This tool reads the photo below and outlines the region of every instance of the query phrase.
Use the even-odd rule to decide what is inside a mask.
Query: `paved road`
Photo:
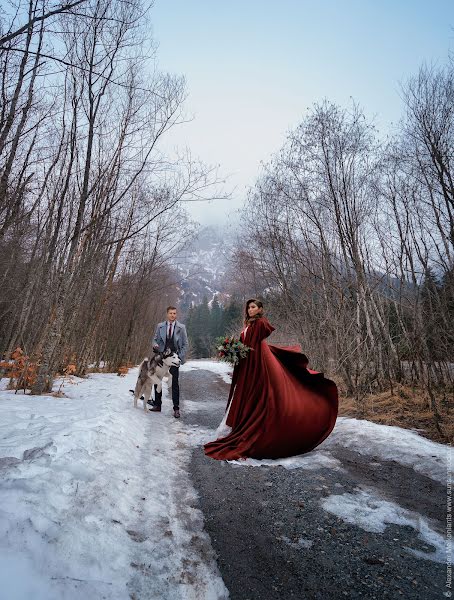
[[[314,470],[237,466],[207,458],[200,447],[194,449],[191,464],[191,477],[200,497],[200,504],[222,576],[233,600],[336,599],[340,598],[359,599],[399,598],[425,600],[444,598],[446,567],[442,564],[413,556],[405,547],[427,552],[431,550],[411,526],[388,525],[383,533],[372,533],[344,521],[322,508],[321,503],[330,495],[374,489],[384,498],[430,519],[432,528],[444,534],[446,491],[444,486],[393,461],[384,461],[377,457],[363,456],[339,446],[329,449],[334,457],[341,461],[343,469],[318,467]],[[229,386],[216,375],[206,371],[192,371],[182,374],[182,392],[189,410],[182,410],[182,420],[190,428],[216,428],[222,417]]]

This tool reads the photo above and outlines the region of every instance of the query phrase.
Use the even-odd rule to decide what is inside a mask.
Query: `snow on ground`
[[[191,371],[197,369],[202,370],[206,370],[214,373],[220,375],[225,382],[231,384],[231,376],[233,371],[233,367],[229,364],[224,362],[211,360],[191,360],[186,363],[180,367],[180,372],[186,372]]]
[[[204,600],[227,598],[228,594],[217,569],[208,537],[203,531],[203,516],[197,508],[197,498],[187,472],[190,448],[214,438],[214,431],[195,426],[189,427],[172,418],[171,403],[164,400],[162,414],[146,414],[140,409],[134,409],[130,389],[134,387],[137,370],[133,370],[123,379],[115,375],[95,374],[86,380],[76,379],[64,386],[65,398],[35,397],[5,390],[5,381],[0,382],[0,583],[3,596],[9,600],[67,600],[91,598],[123,599],[128,598]],[[335,456],[336,447],[341,446],[372,457],[371,468],[376,460],[393,460],[441,482],[446,482],[450,448],[430,441],[411,431],[355,419],[338,418],[333,434],[311,453],[289,459],[232,461],[233,466],[283,466],[290,469],[343,468]],[[432,558],[437,560],[441,552],[441,540],[422,517],[376,496],[372,490],[360,490],[354,494],[333,495],[324,500],[323,508],[360,527],[383,531],[388,523],[406,524],[416,528],[422,540],[436,547]],[[181,367],[182,373],[197,369],[208,370],[230,383],[231,366],[213,361],[190,361]],[[184,411],[200,410],[203,404],[182,399]]]
[[[137,374],[135,369],[124,379],[115,375],[95,374],[86,380],[76,379],[74,384],[64,384],[65,398],[28,396],[0,390],[0,584],[3,597],[9,600],[48,600],[102,598],[125,600],[126,598],[211,600],[229,597],[217,569],[208,537],[203,530],[203,516],[196,507],[197,498],[186,469],[190,454],[190,445],[183,424],[173,418],[170,403],[164,401],[162,414],[147,414],[133,407],[132,395],[128,390],[133,388]]]
[[[452,448],[429,440],[412,431],[393,426],[380,425],[369,421],[343,417],[338,417],[335,427],[329,437],[319,446],[311,452],[303,455],[276,460],[266,459],[252,459],[228,461],[233,467],[258,466],[282,466],[288,469],[305,469],[316,470],[322,468],[343,470],[341,461],[334,457],[336,447],[348,448],[360,454],[373,457],[371,469],[377,465],[376,460],[394,461],[443,484],[452,479]],[[358,488],[355,493],[347,493],[329,496],[321,502],[321,507],[344,520],[368,531],[383,532],[389,524],[406,525],[413,527],[422,541],[430,546],[423,546],[425,552],[405,547],[407,551],[418,557],[442,563],[446,561],[446,542],[443,536],[432,529],[426,519],[417,513],[403,508],[396,504],[380,497],[376,490]],[[196,446],[216,438],[216,431],[203,428],[195,428],[190,434],[190,441]],[[226,374],[220,368],[223,364],[201,362],[200,368],[210,370],[218,374]],[[191,410],[198,410],[202,407],[195,406]],[[191,365],[187,369],[196,368]]]
[[[335,427],[328,438],[311,453],[294,457],[276,460],[265,460],[248,459],[244,461],[228,461],[232,464],[244,466],[283,466],[288,469],[302,468],[311,469],[322,467],[341,468],[340,462],[332,456],[331,450],[338,446],[378,459],[395,461],[441,483],[446,483],[448,474],[452,478],[453,472],[452,447],[434,442],[413,431],[394,426],[381,425],[365,420],[338,416]],[[203,369],[221,375],[224,381],[231,383],[231,367],[225,363],[199,360],[201,361],[190,361],[183,366],[181,370]],[[213,439],[214,431],[200,429],[191,438],[197,443],[203,443]],[[203,410],[204,405],[194,402],[187,408],[191,410]]]
[[[394,524],[411,527],[418,532],[418,537],[427,545],[423,547],[425,552],[404,546],[404,549],[417,557],[445,564],[447,553],[447,543],[444,537],[432,529],[426,519],[416,512],[405,509],[394,503],[381,498],[371,489],[358,489],[353,493],[347,493],[336,495],[330,495],[321,501],[321,505],[324,509],[349,523],[360,527],[366,531],[383,533],[389,524]]]
[[[233,460],[229,462],[236,467],[245,466],[282,466],[287,469],[297,469],[316,470],[322,468],[330,468],[336,470],[343,470],[340,461],[332,456],[331,453],[319,450],[315,450],[307,454],[281,459],[261,459]]]
[[[333,433],[320,445],[327,450],[339,444],[363,455],[374,456],[384,460],[393,460],[404,466],[412,468],[417,472],[441,483],[446,483],[448,473],[452,477],[453,471],[452,450],[450,446],[434,442],[413,431],[395,426],[388,426],[354,418],[338,417]]]
[[[377,424],[370,421],[344,417],[338,417],[334,428],[329,437],[310,453],[290,458],[275,460],[262,460],[248,459],[244,461],[230,461],[236,465],[249,466],[273,466],[280,465],[288,469],[302,468],[311,469],[323,466],[335,469],[341,468],[341,463],[331,455],[337,447],[342,447],[379,460],[394,461],[434,480],[445,484],[449,475],[452,479],[453,471],[452,448],[447,445],[440,444],[423,437],[415,432],[398,427]]]

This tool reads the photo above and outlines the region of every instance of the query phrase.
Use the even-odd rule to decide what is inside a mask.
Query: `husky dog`
[[[163,352],[157,352],[151,359],[145,358],[142,362],[139,368],[139,373],[134,392],[134,407],[137,407],[138,400],[143,394],[143,408],[147,412],[147,401],[150,400],[153,384],[156,384],[158,393],[162,391],[162,381],[164,377],[168,377],[168,388],[171,389],[172,383],[172,376],[169,371],[170,367],[175,366],[179,366],[181,362],[177,354],[170,349],[168,349]]]

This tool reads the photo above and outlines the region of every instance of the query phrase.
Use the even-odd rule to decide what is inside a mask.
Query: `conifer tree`
[[[227,307],[226,306],[223,327],[223,331],[222,335],[234,332],[241,326],[242,318],[242,306],[236,298],[232,298],[232,299]]]
[[[217,295],[215,295],[211,304],[210,319],[210,335],[213,340],[220,336],[224,334],[223,327],[223,310],[218,301]]]
[[[440,288],[439,283],[435,274],[431,268],[427,268],[425,274],[424,280],[421,286],[421,291],[423,318],[427,346],[433,360],[438,360],[444,357],[438,357],[440,347],[440,339],[442,331],[441,315],[440,310]]]

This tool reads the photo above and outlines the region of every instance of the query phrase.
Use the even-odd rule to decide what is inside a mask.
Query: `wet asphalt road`
[[[445,598],[446,565],[415,557],[403,548],[408,547],[427,552],[432,550],[410,526],[388,525],[383,533],[372,533],[350,524],[323,509],[320,503],[328,496],[372,488],[384,498],[429,518],[432,528],[443,534],[445,527],[446,490],[444,486],[393,461],[384,461],[377,457],[364,456],[340,447],[330,448],[332,455],[342,462],[342,470],[318,467],[314,470],[300,469],[288,470],[282,467],[253,467],[237,466],[207,458],[200,446],[193,450],[190,471],[205,519],[205,526],[217,555],[219,568],[232,600],[331,599],[343,598],[356,599],[402,598],[431,600]],[[196,370],[182,374],[182,421],[190,428],[215,429],[222,418],[229,387],[214,373]],[[184,399],[191,401],[185,411]]]

